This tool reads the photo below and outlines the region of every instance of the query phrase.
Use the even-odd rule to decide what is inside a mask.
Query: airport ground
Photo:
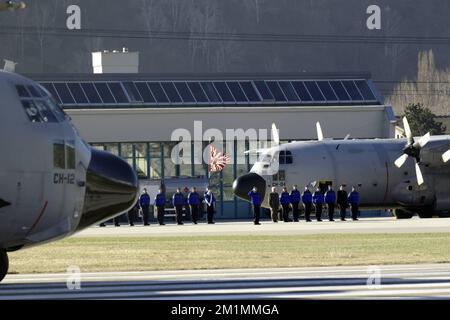
[[[396,220],[392,218],[364,218],[357,222],[350,221],[344,222],[281,223],[275,224],[266,220],[261,226],[255,226],[248,222],[219,222],[214,225],[203,224],[178,226],[170,224],[163,226],[152,225],[148,227],[138,226],[133,227],[123,226],[119,228],[109,227],[104,228],[94,227],[86,230],[68,239],[16,252],[10,254],[10,274],[52,273],[65,273],[68,266],[79,266],[82,272],[97,272],[216,269],[336,266],[433,263],[450,263],[450,219],[424,219]]]
[[[409,299],[450,298],[450,219],[419,219],[399,220],[384,218],[364,218],[357,222],[273,223],[265,220],[259,227],[248,221],[219,222],[215,224],[150,226],[91,228],[67,239],[10,254],[10,272],[0,286],[0,300],[45,299],[172,299],[180,300],[273,299]],[[79,290],[71,290],[68,285],[73,274],[66,272],[69,266],[80,268]],[[379,286],[367,286],[374,269],[379,276]]]

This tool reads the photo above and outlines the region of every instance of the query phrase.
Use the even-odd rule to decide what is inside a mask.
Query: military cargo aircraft
[[[317,123],[317,141],[307,141],[295,142],[279,145],[278,131],[274,124],[272,129],[275,146],[271,148],[257,151],[261,154],[249,173],[237,178],[232,185],[235,195],[248,201],[248,192],[256,185],[264,200],[263,206],[269,208],[268,197],[271,187],[289,187],[295,184],[302,186],[317,186],[324,190],[330,185],[337,186],[343,185],[348,187],[355,186],[361,195],[361,209],[393,209],[397,218],[411,218],[414,213],[423,218],[435,216],[448,216],[450,209],[450,135],[432,136],[429,133],[419,138],[413,137],[408,121],[404,117],[403,122],[407,139],[352,139],[336,140],[324,138],[321,126]]]
[[[4,278],[8,270],[8,259],[7,252],[14,251],[68,236],[89,226],[108,219],[125,211],[136,203],[138,195],[138,180],[135,172],[125,161],[109,153],[92,149],[82,140],[68,117],[46,89],[35,82],[14,73],[0,71],[0,268],[0,281]]]

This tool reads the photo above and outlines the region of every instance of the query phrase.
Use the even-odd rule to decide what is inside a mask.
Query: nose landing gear
[[[6,275],[8,271],[9,265],[9,261],[8,256],[6,251],[2,249],[0,249],[0,281],[2,281]]]

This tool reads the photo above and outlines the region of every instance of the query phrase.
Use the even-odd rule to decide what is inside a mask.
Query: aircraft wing
[[[434,136],[430,142],[422,149],[421,156],[421,163],[428,165],[431,168],[435,168],[450,167],[450,161],[444,162],[443,155],[450,150],[450,136]]]

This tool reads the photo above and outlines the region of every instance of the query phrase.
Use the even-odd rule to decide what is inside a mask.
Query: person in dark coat
[[[271,217],[273,222],[276,223],[278,222],[278,216],[280,208],[280,196],[277,192],[276,187],[272,187],[272,191],[269,196],[269,205],[271,209]]]
[[[313,200],[312,195],[308,187],[309,186],[305,186],[305,189],[301,197],[305,212],[305,218],[306,222],[311,222],[310,216],[311,214]]]
[[[290,194],[290,199],[292,207],[293,213],[293,221],[295,222],[299,222],[299,204],[301,199],[301,195],[297,188],[297,185],[295,185],[294,184],[293,189]]]
[[[135,205],[128,211],[128,218],[129,224],[130,226],[134,226],[134,221],[136,216],[137,217],[140,207],[139,205],[139,201],[137,201]]]
[[[200,198],[199,194],[197,192],[195,187],[193,187],[191,192],[189,193],[188,198],[188,205],[189,203],[191,213],[192,221],[195,224],[197,224],[199,212]]]
[[[165,194],[162,189],[161,187],[158,191],[158,193],[155,197],[154,202],[155,200],[155,205],[157,209],[157,218],[159,225],[165,225],[164,220],[165,210],[166,198]]]
[[[183,207],[185,204],[185,198],[181,192],[181,188],[177,188],[177,192],[173,195],[172,199],[172,203],[175,209],[177,224],[179,225],[183,225]]]
[[[143,218],[144,222],[144,226],[149,226],[149,213],[150,201],[150,197],[148,193],[146,188],[144,188],[142,193],[139,199],[139,202],[140,206],[142,209]]]
[[[334,215],[336,199],[336,195],[330,184],[327,191],[325,194],[325,203],[327,204],[329,221],[334,221]]]
[[[282,218],[284,222],[289,222],[290,201],[290,196],[288,192],[286,187],[284,187],[282,192],[280,196],[280,201],[282,208]]]
[[[339,207],[340,211],[340,217],[341,221],[346,221],[346,213],[348,206],[348,194],[346,190],[344,189],[344,185],[341,185],[337,193],[337,203]]]
[[[215,212],[215,208],[216,200],[214,195],[208,186],[204,195],[204,201],[207,207],[207,218],[208,224],[214,224],[213,217]]]
[[[352,216],[352,220],[357,221],[358,219],[359,208],[360,198],[359,193],[357,192],[355,187],[352,187],[352,190],[348,197],[348,201],[351,207]]]
[[[252,190],[247,194],[250,198],[253,208],[254,224],[256,225],[260,225],[260,212],[262,200],[261,194],[258,192],[257,187],[254,186]]]
[[[321,188],[317,188],[313,195],[313,202],[315,206],[316,215],[316,219],[319,223],[320,222],[323,220],[321,218],[324,200],[324,198],[323,194],[320,189]]]

